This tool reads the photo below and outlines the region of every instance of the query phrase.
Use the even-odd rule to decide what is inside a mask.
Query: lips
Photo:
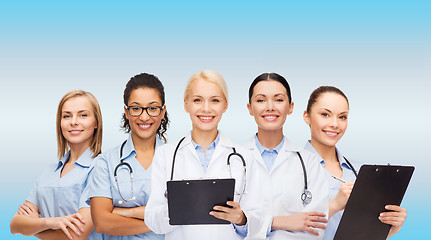
[[[337,132],[332,131],[328,131],[322,130],[326,135],[333,138],[333,137],[337,137],[339,133]]]
[[[267,121],[274,121],[279,118],[279,115],[271,114],[267,115],[263,115],[262,118],[263,118]]]
[[[147,130],[148,129],[151,127],[152,123],[146,123],[142,124],[138,124],[139,128],[143,130]]]
[[[82,132],[84,131],[82,130],[71,130],[68,132],[72,135],[78,135]]]
[[[213,116],[203,115],[199,115],[198,117],[201,122],[207,123],[212,121],[215,117]]]

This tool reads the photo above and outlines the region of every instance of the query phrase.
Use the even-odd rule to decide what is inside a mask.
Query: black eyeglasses
[[[145,110],[149,116],[156,117],[160,115],[163,109],[163,107],[161,106],[151,106],[147,107],[135,106],[127,106],[127,110],[130,115],[133,116],[140,116],[143,112]]]

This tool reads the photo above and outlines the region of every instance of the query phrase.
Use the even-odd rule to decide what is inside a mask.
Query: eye
[[[81,117],[85,117],[84,118],[88,116],[87,114],[81,114]]]
[[[159,109],[158,107],[154,106],[150,106],[149,109],[151,111],[155,111]]]
[[[211,102],[214,102],[217,103],[221,101],[218,99],[212,99]]]
[[[261,103],[265,102],[264,101],[263,99],[259,99],[257,100],[256,101],[256,102]]]
[[[202,100],[197,98],[193,100],[193,102],[198,103],[202,102],[200,101]]]
[[[338,117],[343,120],[347,120],[347,116],[343,115],[343,116]]]
[[[276,99],[276,102],[284,102],[284,100],[282,99]]]
[[[131,110],[136,111],[140,111],[141,108],[139,107],[131,107]]]
[[[62,117],[63,119],[67,119],[71,117],[70,115],[63,115]]]
[[[321,113],[321,116],[325,117],[329,117],[329,114],[327,113]]]

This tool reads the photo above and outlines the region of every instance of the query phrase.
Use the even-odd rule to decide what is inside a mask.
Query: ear
[[[288,115],[292,114],[294,107],[294,102],[291,102],[289,105],[288,111],[287,114]]]
[[[304,111],[303,116],[303,118],[306,124],[309,125],[310,125],[310,117],[307,111]]]
[[[126,119],[130,120],[129,119],[128,112],[126,106],[124,106],[124,112]]]
[[[223,111],[224,114],[227,110],[228,108],[228,104],[226,101],[225,103],[225,107]]]
[[[164,105],[163,108],[161,115],[162,115],[162,120],[165,116],[166,112],[166,105]]]
[[[254,116],[253,110],[250,103],[247,103],[247,108],[249,112],[250,115],[253,116]]]
[[[185,100],[184,98],[184,109],[188,114],[189,112],[187,102],[186,98]]]

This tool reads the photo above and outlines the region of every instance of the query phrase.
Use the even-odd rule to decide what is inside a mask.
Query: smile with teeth
[[[324,132],[325,132],[327,136],[331,137],[335,137],[340,133],[335,132],[323,131]]]
[[[83,130],[71,130],[69,131],[71,135],[76,135],[80,134]]]
[[[265,116],[261,116],[266,120],[269,121],[273,121],[277,119],[279,117],[276,115],[263,115]]]
[[[148,123],[143,123],[145,124],[138,124],[138,125],[140,128],[145,130],[150,128],[152,124]]]
[[[198,116],[199,119],[203,122],[208,122],[212,121],[215,117],[213,116]]]

